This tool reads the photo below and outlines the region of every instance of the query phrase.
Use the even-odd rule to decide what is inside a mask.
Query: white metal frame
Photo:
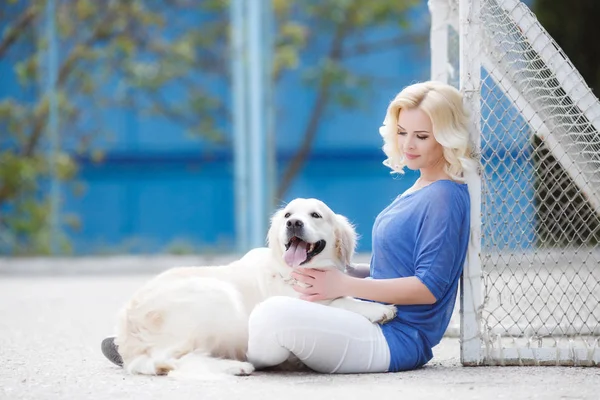
[[[596,129],[600,128],[600,103],[589,87],[585,84],[583,78],[569,61],[562,57],[562,52],[557,52],[548,37],[530,13],[526,11],[525,6],[518,0],[496,0],[499,5],[518,23],[522,33],[536,52],[555,75],[562,88],[580,109],[588,120]],[[588,180],[584,179],[585,175],[577,166],[557,138],[552,136],[549,131],[545,130],[548,134],[547,136],[537,135],[542,139],[547,141],[548,147],[585,196],[598,215],[600,215],[600,191],[589,184]]]
[[[561,143],[550,131],[531,103],[507,79],[503,79],[481,46],[481,20],[480,16],[481,0],[428,0],[431,17],[431,78],[448,83],[452,68],[449,64],[448,47],[448,29],[451,25],[459,34],[460,60],[460,88],[464,96],[465,105],[472,115],[480,115],[481,66],[487,70],[494,81],[517,106],[534,132],[548,144],[550,150],[584,193],[592,206],[600,213],[600,194],[587,182],[580,169]],[[473,176],[468,179],[471,201],[471,240],[462,280],[461,301],[461,362],[465,365],[499,364],[524,365],[600,365],[600,351],[597,344],[588,348],[575,348],[572,342],[567,340],[566,345],[536,348],[532,344],[518,348],[504,348],[500,343],[494,347],[495,339],[482,330],[483,292],[481,250],[481,177]],[[519,23],[525,37],[529,38],[534,49],[555,73],[558,80],[567,94],[580,106],[588,120],[597,129],[600,125],[600,104],[570,63],[564,63],[564,58],[556,59],[556,49],[543,44],[538,37],[544,33],[519,0],[494,0]],[[471,126],[472,138],[477,151],[480,147],[480,119],[474,119]],[[556,62],[561,62],[562,69],[556,67]]]

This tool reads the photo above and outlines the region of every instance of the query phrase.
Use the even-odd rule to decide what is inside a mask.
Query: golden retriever
[[[125,369],[131,373],[193,377],[210,373],[237,375],[251,374],[255,369],[246,359],[249,315],[257,304],[272,296],[300,296],[292,287],[296,283],[289,274],[296,268],[336,268],[343,270],[350,264],[356,246],[356,232],[346,218],[333,212],[327,205],[317,199],[295,199],[273,215],[267,238],[269,247],[253,249],[237,261],[221,266],[172,268],[155,277],[136,292],[119,313],[115,343],[123,359]],[[360,313],[373,322],[383,323],[395,317],[396,310],[394,306],[348,298],[340,298],[322,303]]]

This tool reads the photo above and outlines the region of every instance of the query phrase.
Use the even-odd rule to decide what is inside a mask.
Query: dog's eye
[[[310,215],[314,218],[322,218],[321,215],[315,212],[314,212]]]
[[[289,212],[284,215],[285,218],[289,218],[291,215]]]

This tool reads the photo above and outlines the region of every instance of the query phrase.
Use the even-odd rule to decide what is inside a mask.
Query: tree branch
[[[81,56],[81,49],[91,45],[100,39],[106,38],[106,29],[107,23],[113,16],[113,12],[108,12],[103,20],[99,23],[91,36],[82,44],[76,45],[69,55],[64,63],[59,70],[57,86],[63,85],[74,69]],[[43,98],[34,114],[34,119],[30,137],[21,154],[23,158],[29,158],[33,157],[35,150],[42,135],[46,121],[48,112],[46,105],[46,100]],[[14,194],[14,188],[2,183],[0,187],[0,204],[10,197]]]
[[[113,13],[108,13],[102,22],[98,23],[94,32],[84,43],[76,45],[67,58],[59,70],[57,81],[57,87],[63,86],[71,73],[72,73],[81,57],[81,50],[91,46],[98,40],[107,37],[105,24],[111,17]],[[23,157],[30,157],[32,156],[42,134],[47,115],[47,111],[44,106],[45,100],[42,100],[39,111],[33,124],[32,131],[27,144],[22,152]],[[109,36],[114,36],[114,32],[113,34]],[[0,201],[2,199],[0,194]]]
[[[276,193],[276,201],[281,200],[289,188],[295,176],[298,174],[311,150],[322,117],[330,96],[331,83],[329,79],[323,77],[320,83],[317,98],[304,134],[301,146],[288,165],[278,186]],[[350,22],[350,18],[345,18],[343,23],[337,27],[328,56],[328,60],[341,60],[344,39],[349,29]]]
[[[5,53],[21,34],[23,30],[27,28],[28,25],[30,25],[37,15],[37,9],[33,6],[29,6],[16,20],[14,26],[10,28],[0,43],[0,60],[4,57]]]

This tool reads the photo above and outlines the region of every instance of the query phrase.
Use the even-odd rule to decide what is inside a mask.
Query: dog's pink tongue
[[[306,260],[307,256],[307,243],[303,241],[294,241],[290,246],[288,250],[285,252],[284,257],[285,262],[290,266],[294,268],[299,266],[302,262]]]

